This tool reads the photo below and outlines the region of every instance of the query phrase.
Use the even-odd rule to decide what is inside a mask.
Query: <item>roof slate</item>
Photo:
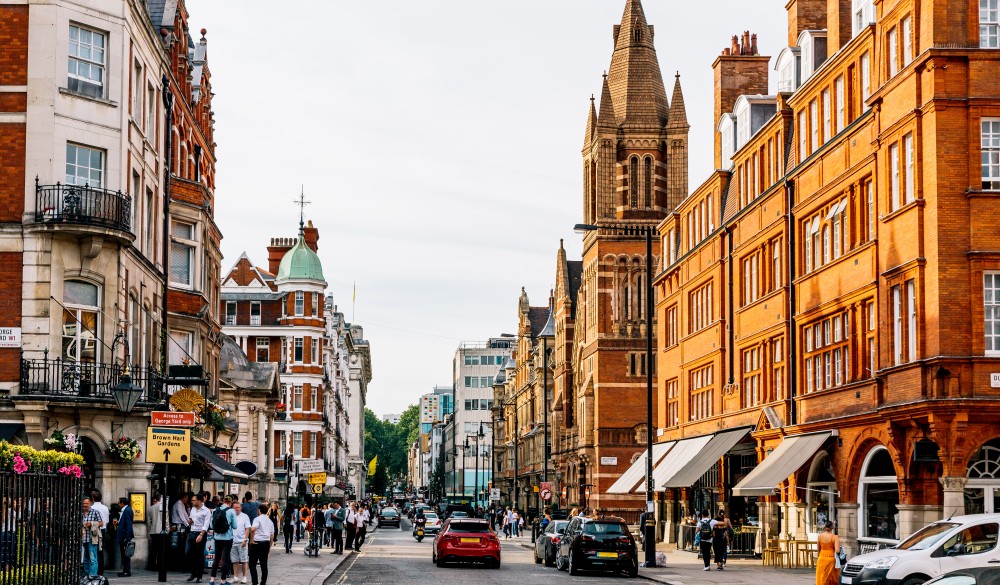
[[[609,83],[618,122],[627,126],[662,127],[668,118],[668,102],[653,40],[653,27],[648,26],[640,0],[627,0],[620,27],[616,31],[616,42],[609,72]]]

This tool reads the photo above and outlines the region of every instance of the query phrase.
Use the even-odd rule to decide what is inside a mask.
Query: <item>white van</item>
[[[954,517],[933,523],[923,528],[893,548],[881,550],[851,558],[841,572],[841,585],[920,585],[932,579],[955,570],[1000,565],[1000,551],[997,547],[1000,533],[1000,514],[979,514]]]

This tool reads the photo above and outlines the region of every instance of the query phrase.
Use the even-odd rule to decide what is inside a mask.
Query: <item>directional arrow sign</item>
[[[147,430],[147,440],[145,452],[145,462],[150,463],[163,463],[187,465],[191,463],[190,449],[191,445],[190,430],[177,428],[149,426]]]

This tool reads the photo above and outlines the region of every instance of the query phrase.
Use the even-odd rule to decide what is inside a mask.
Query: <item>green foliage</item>
[[[14,445],[5,441],[0,441],[0,471],[12,471],[14,467],[14,458],[17,454],[29,465],[27,472],[44,473],[55,472],[60,468],[73,465],[81,466],[85,463],[81,454],[47,450],[38,450],[25,445]]]
[[[384,422],[370,409],[365,409],[365,450],[366,464],[377,455],[378,459],[375,475],[367,478],[368,493],[384,494],[387,488],[405,482],[408,471],[408,456],[410,445],[419,438],[419,406],[411,405],[401,414],[399,424]]]
[[[8,573],[0,572],[0,585],[47,585],[51,583],[58,583],[64,581],[66,578],[65,572],[66,568],[62,566],[47,564],[41,564],[37,565],[19,567],[14,573]]]

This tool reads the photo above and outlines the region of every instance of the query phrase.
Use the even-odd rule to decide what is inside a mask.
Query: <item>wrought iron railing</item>
[[[119,383],[126,370],[125,365],[82,362],[62,359],[49,359],[47,350],[42,360],[21,360],[21,366],[19,395],[52,396],[105,399],[113,399],[112,388]],[[132,383],[144,389],[138,404],[152,405],[162,401],[162,379],[156,367],[149,365],[143,367],[133,367],[128,370]]]
[[[41,224],[64,224],[96,226],[131,232],[131,197],[126,193],[88,186],[66,185],[58,183],[54,185],[40,185],[36,176],[36,193],[35,222]]]
[[[5,512],[9,518],[16,518],[16,522],[5,528],[0,537],[7,569],[0,572],[0,585],[78,585],[81,577],[82,517],[81,505],[84,481],[73,476],[54,473],[24,473],[0,472],[0,491],[3,495]]]

